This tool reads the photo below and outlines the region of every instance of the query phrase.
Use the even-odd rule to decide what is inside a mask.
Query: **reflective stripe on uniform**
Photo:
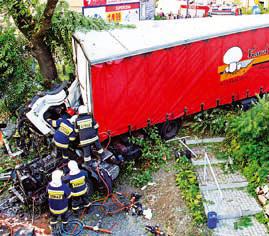
[[[75,207],[72,207],[72,210],[78,210],[79,208],[79,206]]]
[[[54,140],[55,145],[58,147],[67,149],[68,148],[68,144],[62,144]]]
[[[102,147],[99,151],[98,149],[98,154],[102,154],[104,151]]]
[[[65,135],[69,136],[73,131],[73,129],[64,123],[62,122],[58,131],[64,134]]]
[[[49,188],[48,192],[49,194],[60,195],[64,195],[64,191],[58,190],[50,190]]]
[[[53,225],[57,224],[59,222],[57,221],[50,221],[50,224]]]
[[[77,193],[72,192],[72,196],[79,196],[84,195],[87,191],[87,186],[85,189],[79,192],[75,192]]]
[[[94,136],[96,137],[89,139],[80,141],[80,143],[81,145],[90,144],[98,140],[98,136]]]
[[[48,190],[49,199],[59,200],[63,199],[64,195],[64,191],[50,190]]]
[[[96,126],[95,124],[94,129],[98,129],[99,127],[98,123],[96,123]]]
[[[71,184],[73,188],[81,187],[81,186],[85,185],[85,176],[81,176],[80,178],[76,178],[76,179],[70,181]]]
[[[68,209],[68,207],[65,208],[61,210],[55,210],[50,208],[51,213],[58,215],[61,214],[65,213]]]
[[[85,119],[77,121],[77,124],[81,130],[82,129],[92,128],[92,119],[90,118],[86,119]]]
[[[52,120],[51,123],[52,121],[52,126],[55,127],[57,126],[57,124],[56,120]]]
[[[73,141],[77,138],[75,137],[69,137],[70,142],[71,141]]]
[[[84,157],[84,161],[87,162],[91,160],[91,156],[89,157]]]
[[[62,155],[62,158],[65,159],[69,159],[69,157],[67,156]]]

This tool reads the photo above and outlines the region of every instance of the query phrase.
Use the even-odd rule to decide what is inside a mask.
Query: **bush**
[[[131,180],[132,184],[136,186],[136,187],[140,187],[152,180],[152,173],[159,169],[162,165],[166,163],[170,156],[170,152],[168,147],[166,143],[164,143],[159,134],[157,127],[152,127],[144,129],[146,136],[145,138],[133,137],[130,138],[131,143],[137,145],[141,148],[142,152],[142,156],[139,160],[139,163],[135,163],[138,167],[138,171],[132,173]]]
[[[205,135],[222,135],[226,132],[230,118],[237,112],[235,111],[229,111],[222,109],[217,108],[215,109],[206,111],[199,113],[198,114],[194,116],[194,122],[191,127],[192,128],[192,132]]]
[[[254,189],[258,186],[266,182],[267,176],[269,172],[269,125],[268,127],[269,119],[269,102],[267,101],[267,97],[264,98],[259,100],[259,102],[251,109],[234,118],[230,121],[226,139],[227,144],[226,147],[229,154],[234,160],[234,161],[239,167],[247,178],[249,182],[249,188],[254,195]]]

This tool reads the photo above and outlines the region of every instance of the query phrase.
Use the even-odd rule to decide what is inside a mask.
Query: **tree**
[[[30,1],[26,0],[0,0],[0,4],[7,12],[13,19],[15,23],[18,28],[23,34],[29,42],[33,56],[37,59],[41,72],[44,77],[46,82],[49,83],[53,80],[57,78],[57,70],[55,65],[53,56],[49,45],[47,44],[45,39],[50,31],[52,19],[58,0],[48,0],[42,14],[40,16],[37,11],[37,7],[40,6],[39,1],[37,0]]]
[[[17,27],[27,40],[33,56],[37,59],[41,73],[45,79],[46,85],[50,85],[52,81],[57,78],[57,70],[55,62],[56,51],[59,56],[63,56],[71,61],[72,56],[71,55],[72,48],[71,47],[71,41],[72,33],[79,27],[98,30],[110,28],[112,26],[99,19],[94,19],[82,16],[82,14],[70,11],[66,2],[62,0],[47,0],[46,4],[41,4],[39,0],[0,0],[0,9],[12,17]]]

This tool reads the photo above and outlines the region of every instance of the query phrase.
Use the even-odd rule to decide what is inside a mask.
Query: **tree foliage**
[[[41,89],[43,81],[41,76],[37,74],[32,70],[33,60],[29,52],[25,48],[25,40],[21,37],[16,37],[14,29],[11,28],[6,30],[0,28],[0,100],[0,113],[13,112],[24,102],[30,97],[31,97],[36,90]]]
[[[41,73],[50,85],[52,79],[53,80],[57,79],[57,71],[55,63],[55,59],[60,60],[67,59],[69,63],[72,61],[72,46],[71,48],[72,34],[79,28],[83,28],[87,30],[91,29],[95,29],[99,30],[103,29],[107,29],[111,27],[111,25],[107,24],[101,19],[94,19],[86,17],[79,13],[73,12],[68,9],[68,5],[65,1],[53,0],[48,0],[44,5],[38,0],[0,0],[0,7],[2,11],[12,17],[16,25],[20,31],[28,41],[28,45],[31,50],[32,55],[37,59]]]
[[[69,10],[68,5],[65,1],[60,1],[56,9],[55,13],[52,19],[52,26],[50,30],[50,34],[49,34],[47,39],[47,44],[50,45],[53,52],[57,59],[58,60],[66,60],[69,64],[73,64],[72,57],[72,34],[77,30],[85,31],[94,30],[108,30],[116,26],[105,22],[101,19],[85,17],[80,13]]]

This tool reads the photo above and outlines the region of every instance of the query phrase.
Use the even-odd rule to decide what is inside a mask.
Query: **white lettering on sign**
[[[131,9],[131,6],[129,5],[123,5],[121,6],[116,6],[116,10],[118,11],[122,10],[126,10]]]
[[[116,4],[123,3],[127,3],[140,2],[138,0],[107,0],[107,4]]]

